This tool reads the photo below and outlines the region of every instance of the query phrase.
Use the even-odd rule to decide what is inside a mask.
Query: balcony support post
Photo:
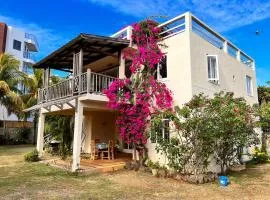
[[[80,81],[82,81],[81,77],[83,65],[83,51],[84,50],[80,49],[79,56],[79,64],[78,69],[79,67],[78,71],[79,79],[79,83],[78,87],[79,85],[78,92],[80,95],[82,88],[82,82]]]
[[[79,100],[77,98],[76,103],[77,105],[75,109],[75,116],[74,131],[73,148],[73,155],[72,160],[73,158],[72,165],[72,171],[74,172],[80,168],[80,162],[81,144],[82,127],[83,121],[83,106]]]
[[[87,93],[90,93],[91,91],[91,68],[87,68]]]
[[[118,53],[119,57],[119,79],[124,79],[126,77],[125,74],[125,59],[122,57],[124,56],[122,52],[120,52]]]
[[[40,157],[43,155],[44,139],[44,134],[45,118],[45,114],[40,112],[42,111],[40,110],[38,122],[38,126],[37,141],[37,150],[39,154],[39,158]]]

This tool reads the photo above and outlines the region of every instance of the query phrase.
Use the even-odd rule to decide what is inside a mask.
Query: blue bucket
[[[229,180],[227,176],[219,176],[219,182],[221,186],[228,186]]]

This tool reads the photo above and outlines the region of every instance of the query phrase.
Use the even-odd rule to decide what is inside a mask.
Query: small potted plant
[[[158,176],[158,173],[160,166],[158,162],[155,162],[155,163],[150,160],[149,160],[147,164],[150,169],[151,167],[151,169],[153,176]]]

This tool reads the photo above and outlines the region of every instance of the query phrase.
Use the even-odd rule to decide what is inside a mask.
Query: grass
[[[270,164],[251,166],[247,171],[231,173],[230,177],[231,183],[229,187],[223,188],[216,183],[200,185],[193,185],[169,179],[157,178],[153,177],[149,174],[131,171],[120,171],[116,173],[84,175],[77,175],[39,163],[25,163],[23,160],[23,155],[32,149],[32,146],[1,146],[0,151],[0,199],[94,199],[186,199],[270,199]]]

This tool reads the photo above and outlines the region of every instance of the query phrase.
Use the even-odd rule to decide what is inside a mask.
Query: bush
[[[39,161],[38,152],[35,148],[34,150],[28,153],[24,156],[24,160],[27,162],[35,162]]]
[[[14,144],[27,144],[29,141],[28,142],[29,138],[29,137],[31,133],[31,128],[18,128],[20,129],[16,130],[16,135],[14,139],[12,140],[14,140]]]
[[[252,155],[252,159],[251,162],[255,164],[264,163],[266,163],[269,159],[269,155],[268,157],[267,152],[263,151],[257,147],[256,146]]]
[[[159,164],[159,162],[152,162],[150,159],[147,163],[147,166],[152,169],[160,169],[161,167]]]

